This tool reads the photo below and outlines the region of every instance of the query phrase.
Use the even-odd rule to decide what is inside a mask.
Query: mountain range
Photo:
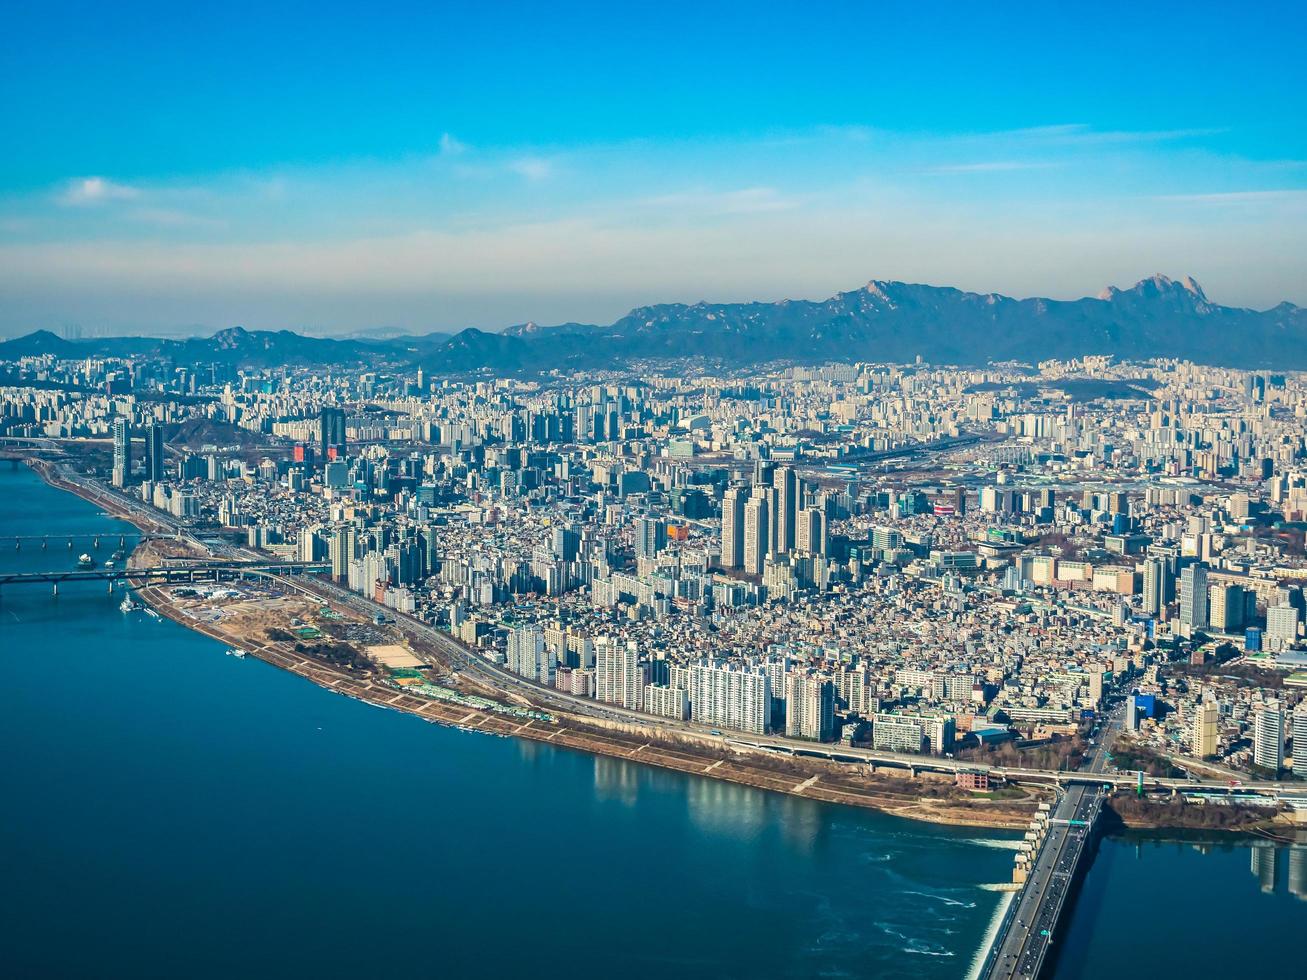
[[[219,362],[238,367],[365,364],[456,373],[487,369],[511,374],[561,369],[624,368],[636,363],[699,357],[729,368],[774,361],[797,363],[840,361],[908,362],[919,355],[931,363],[964,365],[1110,354],[1123,359],[1178,358],[1229,367],[1307,369],[1307,310],[1286,302],[1264,311],[1213,304],[1191,277],[1175,280],[1157,274],[1126,289],[1108,287],[1097,296],[1068,301],[975,293],[947,287],[874,280],[863,287],[818,301],[664,304],[638,307],[608,326],[569,323],[547,327],[528,322],[496,333],[469,328],[455,334],[389,335],[328,339],[281,331],[249,331],[235,326],[208,337],[179,340],[131,337],[67,340],[45,330],[0,343],[0,361],[49,352],[62,357],[147,355],[169,358],[180,364]]]

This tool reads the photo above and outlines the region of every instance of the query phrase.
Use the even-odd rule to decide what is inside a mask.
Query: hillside
[[[1033,361],[1107,353],[1125,359],[1178,358],[1233,367],[1307,369],[1307,310],[1286,302],[1266,311],[1215,305],[1191,277],[1177,281],[1157,274],[1127,289],[1107,288],[1097,296],[1067,301],[974,293],[947,287],[874,280],[862,288],[817,301],[669,304],[638,307],[609,326],[520,324],[497,334],[470,328],[456,334],[343,339],[312,338],[285,331],[247,331],[237,326],[205,338],[151,341],[133,337],[68,341],[44,330],[0,344],[0,359],[9,360],[44,352],[67,358],[92,354],[153,354],[184,363],[220,362],[242,367],[293,365],[374,365],[465,373],[480,369],[516,373],[563,368],[624,368],[638,361],[663,361],[697,355],[733,368],[774,360],[809,363],[831,360],[907,362],[919,356],[932,363],[974,365],[1003,360]]]

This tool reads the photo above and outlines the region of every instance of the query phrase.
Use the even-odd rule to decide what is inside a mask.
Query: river
[[[1010,875],[1012,835],[932,826],[870,811],[833,806],[533,743],[444,728],[335,695],[256,660],[227,657],[223,645],[166,620],[118,610],[121,594],[90,587],[10,587],[0,598],[0,733],[6,805],[0,809],[0,940],[8,976],[418,976],[719,977],[803,976],[954,977],[965,975],[1004,896],[988,887]],[[60,532],[104,530],[97,558],[106,559],[127,526],[22,469],[0,465],[0,534],[51,534],[51,547],[0,545],[0,571],[71,567],[83,544],[69,552]]]
[[[1005,897],[993,887],[1010,876],[1014,835],[934,826],[526,742],[449,729],[341,697],[255,660],[229,657],[220,643],[144,613],[124,614],[103,587],[10,587],[0,598],[0,767],[5,803],[0,809],[0,943],[6,977],[459,976],[614,977],[965,977]],[[1066,977],[1103,976],[1132,945],[1138,912],[1200,895],[1208,864],[1190,847],[1165,852],[1196,878],[1180,896],[1143,861],[1118,859],[1109,840],[1086,885],[1085,915],[1074,918],[1066,946],[1090,967],[1058,969]],[[127,526],[22,469],[0,465],[0,534],[50,534],[51,547],[0,545],[0,571],[71,567],[83,544],[69,552],[60,532],[104,531],[97,559],[106,558]],[[1258,902],[1257,880],[1239,880],[1241,901]],[[1203,919],[1188,922],[1190,934],[1208,929]]]

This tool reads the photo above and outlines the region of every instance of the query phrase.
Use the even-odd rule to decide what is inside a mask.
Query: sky
[[[77,328],[86,333],[204,333],[230,326],[332,333],[394,328],[410,332],[572,321],[608,323],[641,303],[821,298],[881,278],[1025,295],[1073,298],[1155,274],[1194,275],[1214,302],[1267,308],[1284,299],[1307,306],[1307,7],[1300,3],[772,3],[595,3],[253,4],[52,3],[8,5],[0,53],[0,335]]]

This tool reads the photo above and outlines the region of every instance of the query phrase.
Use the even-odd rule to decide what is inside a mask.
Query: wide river
[[[518,977],[966,977],[1005,897],[992,886],[1009,877],[1014,835],[937,827],[519,741],[447,729],[341,697],[255,660],[229,657],[222,645],[165,620],[117,609],[122,594],[99,587],[9,587],[0,598],[0,971],[7,977],[457,976]],[[0,572],[70,567],[89,541],[70,551],[60,533],[103,531],[97,559],[107,558],[126,526],[23,469],[0,466]],[[1137,929],[1144,910],[1195,898],[1135,869],[1157,860],[1132,857],[1123,869],[1087,886],[1089,921],[1111,931]],[[1307,907],[1249,884],[1245,855],[1238,901],[1301,916]],[[1121,966],[1097,931],[1088,945],[1076,920],[1068,937],[1086,963]],[[1166,859],[1201,876],[1208,864],[1191,848],[1173,848]],[[1192,934],[1229,909],[1210,893]],[[48,551],[29,540],[17,551],[2,535],[50,534]],[[1096,965],[1065,976],[1105,976]]]

